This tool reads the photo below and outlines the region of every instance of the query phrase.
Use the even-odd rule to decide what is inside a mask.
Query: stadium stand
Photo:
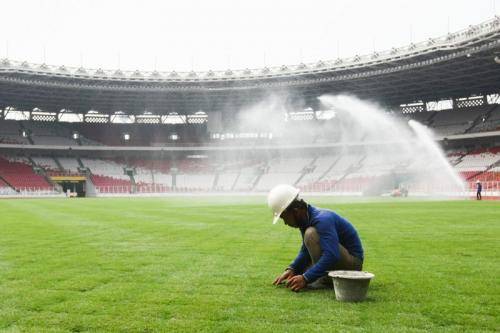
[[[494,105],[494,106],[490,111],[485,113],[478,124],[472,129],[472,132],[500,131],[500,105]]]
[[[463,134],[467,128],[468,128],[472,125],[474,120],[482,114],[481,110],[474,109],[470,110],[452,110],[436,112],[436,115],[433,117],[431,126],[438,134],[446,136],[456,134]]]
[[[56,161],[60,164],[63,169],[64,170],[69,172],[72,173],[78,174],[79,172],[78,168],[81,167],[76,158],[68,157],[55,157]]]
[[[471,172],[484,171],[488,168],[493,164],[500,160],[500,154],[492,153],[488,151],[484,150],[485,151],[475,151],[467,155],[462,158],[461,162],[455,165],[455,169],[461,172]]]
[[[130,180],[120,179],[115,178],[107,176],[92,174],[91,177],[92,182],[96,189],[100,193],[130,193],[132,190],[132,188]]]
[[[67,137],[56,134],[56,128],[64,128],[50,123],[40,122],[22,122],[23,128],[27,129],[30,133],[30,137],[34,145],[75,145],[75,141],[71,139],[69,133]]]
[[[299,186],[305,186],[308,184],[312,184],[322,179],[324,175],[328,172],[337,161],[340,157],[340,154],[335,156],[322,156],[312,159],[311,164],[306,167],[305,173],[301,179],[296,183]]]
[[[140,185],[141,184],[147,185],[149,184],[153,184],[154,182],[154,175],[153,170],[141,167],[136,167],[134,177],[136,184]]]
[[[60,171],[60,169],[56,162],[54,158],[50,157],[42,156],[31,156],[32,160],[34,161],[36,165],[43,168],[44,170],[49,171]]]
[[[404,115],[404,116],[407,120],[411,119],[415,120],[427,126],[429,126],[432,119],[437,113],[437,111],[429,111],[425,112],[416,112],[409,114]]]
[[[295,184],[301,175],[305,167],[310,163],[311,159],[303,158],[276,158],[271,160],[270,160],[266,168],[267,172],[262,175],[258,183],[256,184],[255,189],[263,191],[267,190],[278,184],[284,183],[291,184]]]
[[[16,193],[16,192],[13,188],[3,181],[3,179],[0,179],[0,195],[12,195]]]
[[[130,177],[124,173],[124,165],[121,165],[111,160],[93,159],[85,158],[81,158],[81,163],[82,161],[84,167],[88,168],[93,175],[97,175],[111,177],[117,179],[127,180],[130,181]]]
[[[90,178],[97,191],[101,193],[130,193],[132,190],[132,183],[129,175],[125,174],[124,170],[124,166],[114,161],[110,160],[99,159],[81,158],[80,160],[82,164],[83,168],[87,168],[91,174]]]
[[[4,120],[0,122],[0,143],[15,144],[30,144],[27,138],[21,136],[21,129],[17,121],[11,120]]]
[[[455,169],[471,183],[476,179],[491,183],[498,180],[498,150],[476,150],[500,145],[497,132],[500,128],[500,72],[493,55],[500,52],[500,17],[490,20],[458,32],[378,53],[315,63],[233,71],[163,73],[140,71],[124,71],[117,77],[115,71],[65,67],[64,75],[58,66],[50,66],[3,59],[0,63],[0,148],[2,154],[23,156],[23,161],[2,161],[2,169],[12,176],[13,185],[3,177],[5,191],[27,185],[41,185],[40,176],[48,185],[52,175],[78,175],[85,178],[102,194],[139,192],[144,193],[183,191],[245,191],[264,192],[277,183],[291,183],[309,191],[360,194],[387,181],[388,175],[409,174],[424,170],[429,174],[437,168],[429,162],[400,159],[398,153],[382,155],[373,150],[374,142],[395,139],[390,129],[370,131],[354,121],[364,110],[343,110],[324,102],[324,94],[351,94],[385,108],[387,118],[402,120],[413,119],[431,128]],[[427,182],[439,184],[430,174]],[[273,118],[280,119],[278,126],[273,125]],[[425,189],[423,182],[415,187]]]
[[[0,176],[4,183],[8,184],[17,191],[30,191],[34,192],[39,191],[45,191],[50,192],[54,190],[54,187],[47,182],[43,177],[35,173],[27,160],[23,158],[11,158],[7,159],[0,156]]]
[[[217,183],[216,190],[221,191],[231,191],[233,188],[238,178],[239,174],[233,171],[228,171],[230,172],[224,172],[219,174]]]
[[[418,164],[405,164],[395,156],[393,159],[377,154],[360,151],[339,153],[330,156],[324,155],[320,157],[282,157],[269,159],[246,160],[236,163],[229,161],[211,161],[203,159],[154,160],[140,159],[132,160],[128,163],[114,159],[81,158],[82,166],[76,158],[39,156],[29,157],[14,157],[2,158],[0,165],[0,175],[2,179],[2,193],[10,192],[9,187],[18,190],[27,188],[43,190],[53,190],[53,186],[49,184],[43,176],[35,174],[31,166],[33,164],[42,168],[49,174],[56,175],[62,174],[59,165],[69,174],[81,174],[82,167],[90,170],[90,178],[98,193],[152,193],[178,191],[248,191],[265,192],[277,184],[285,182],[293,184],[307,191],[340,193],[358,195],[384,180],[387,175],[399,172],[418,172],[422,166]],[[486,188],[497,188],[500,181],[500,148],[475,150],[469,153],[455,152],[449,154],[448,159],[464,180],[468,181],[472,191],[476,180],[489,183]],[[134,170],[133,175],[125,174],[124,169],[130,167]],[[416,184],[414,188],[424,188],[425,184]]]

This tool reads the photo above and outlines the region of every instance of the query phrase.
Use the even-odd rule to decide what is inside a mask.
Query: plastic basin
[[[367,293],[370,281],[375,276],[372,273],[360,271],[354,271],[338,270],[336,271],[330,271],[328,275],[332,276],[336,299],[340,301],[349,302],[359,302],[365,300]]]

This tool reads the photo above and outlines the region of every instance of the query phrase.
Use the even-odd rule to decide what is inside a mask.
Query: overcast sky
[[[144,0],[31,0],[1,0],[0,57],[32,62],[92,68],[158,70],[164,71],[214,70],[253,68],[276,65],[305,63],[369,53],[424,40],[468,27],[492,18],[500,9],[500,0],[440,0],[334,1],[254,0],[250,1],[220,0],[203,1],[199,0],[160,1]]]

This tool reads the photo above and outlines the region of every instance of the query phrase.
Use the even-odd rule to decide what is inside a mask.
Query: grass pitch
[[[500,203],[471,201],[415,202],[400,200],[348,203],[326,198],[314,198],[308,201],[318,206],[333,209],[350,220],[358,228],[365,250],[365,270],[375,273],[366,303],[353,304],[336,302],[332,290],[311,291],[294,293],[283,287],[272,286],[272,281],[295,257],[301,241],[298,231],[282,225],[271,225],[271,215],[262,198],[176,198],[146,199],[128,198],[124,199],[102,199],[0,200],[0,331],[13,332],[180,332],[184,331],[197,332],[331,332],[335,331],[400,332],[437,331],[442,332],[494,331],[499,329],[500,297]]]

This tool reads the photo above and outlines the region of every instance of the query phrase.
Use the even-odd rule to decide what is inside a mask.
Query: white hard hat
[[[269,207],[273,212],[274,216],[273,220],[273,224],[276,224],[281,214],[298,196],[300,190],[290,185],[285,184],[281,184],[274,187],[269,193],[267,198],[267,202]]]

